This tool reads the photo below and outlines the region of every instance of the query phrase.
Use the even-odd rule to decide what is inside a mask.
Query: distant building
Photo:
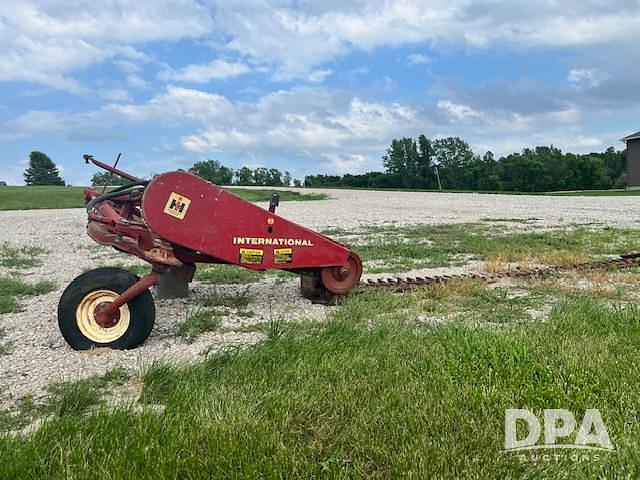
[[[628,188],[635,189],[640,189],[640,132],[638,132],[621,139],[621,141],[626,142],[627,147],[626,160],[628,179]]]

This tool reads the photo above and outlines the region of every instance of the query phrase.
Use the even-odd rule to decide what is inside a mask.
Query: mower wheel
[[[148,289],[132,300],[120,307],[112,324],[101,326],[93,316],[99,306],[112,301],[119,295],[138,281],[139,277],[126,270],[118,268],[99,268],[84,273],[73,280],[62,294],[58,307],[58,324],[63,337],[72,348],[78,350],[85,350],[96,347],[104,347],[118,349],[133,349],[145,341],[153,328],[155,317],[155,307],[151,293]]]

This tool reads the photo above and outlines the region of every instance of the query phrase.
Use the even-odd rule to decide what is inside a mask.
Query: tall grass
[[[369,273],[377,272],[400,271],[412,268],[430,268],[464,264],[473,259],[493,262],[508,262],[554,264],[579,263],[605,255],[626,253],[640,250],[640,238],[636,230],[607,227],[600,229],[582,227],[519,231],[514,232],[501,225],[489,225],[478,223],[465,224],[369,227],[360,232],[344,232],[337,234],[349,241],[349,236],[356,236],[355,242],[350,242],[363,260],[370,263],[366,269]]]

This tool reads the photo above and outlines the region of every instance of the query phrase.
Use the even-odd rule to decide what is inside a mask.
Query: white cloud
[[[407,56],[406,60],[408,64],[413,65],[426,64],[431,62],[432,60],[429,56],[421,54],[412,54]]]
[[[213,80],[231,78],[246,73],[251,72],[249,66],[241,62],[230,62],[223,59],[217,59],[205,64],[195,64],[189,65],[179,71],[167,70],[159,73],[158,77],[162,80],[168,80],[197,83],[207,83]]]
[[[128,77],[126,79],[128,85],[133,88],[141,89],[145,89],[149,87],[148,82],[144,78],[137,74],[133,73],[126,76]]]
[[[112,119],[125,121],[133,123],[161,123],[171,124],[187,120],[199,123],[211,121],[228,114],[232,109],[231,103],[224,97],[220,95],[197,90],[173,86],[169,86],[166,91],[156,95],[146,103],[140,104],[114,104],[108,105],[98,112],[94,112],[90,115],[103,116],[108,120]]]
[[[273,65],[276,79],[304,78],[318,66],[347,54],[354,49],[369,51],[377,47],[425,43],[437,46],[441,44],[482,48],[494,45],[523,48],[536,47],[560,48],[580,46],[633,44],[636,28],[640,21],[640,9],[635,2],[613,8],[608,4],[597,1],[548,2],[543,6],[523,0],[498,3],[479,0],[390,0],[383,2],[369,2],[362,0],[346,3],[327,2],[293,5],[288,1],[265,2],[240,1],[217,3],[216,22],[221,30],[221,43],[226,48],[251,58],[254,63]],[[407,60],[423,61],[427,58],[417,54]]]
[[[220,94],[176,86],[171,86],[142,103],[113,103],[97,110],[81,113],[30,111],[7,122],[0,129],[0,140],[14,139],[49,135],[76,141],[96,141],[119,138],[134,126],[180,126],[181,133],[163,141],[174,157],[197,158],[220,154],[237,161],[269,164],[275,159],[287,159],[289,168],[296,169],[295,164],[312,165],[309,171],[352,172],[381,168],[379,159],[392,139],[424,133],[429,137],[460,136],[469,142],[480,153],[489,148],[497,155],[518,151],[523,147],[551,143],[580,153],[599,148],[611,137],[608,133],[594,134],[585,133],[583,113],[570,106],[560,106],[555,110],[535,111],[531,113],[486,109],[447,99],[431,104],[406,104],[395,102],[373,101],[355,96],[345,91],[319,87],[300,87],[269,93],[253,101],[231,101]],[[88,131],[87,126],[97,126]]]
[[[3,47],[0,51],[0,81],[29,81],[76,93],[90,93],[90,89],[81,85],[70,76],[73,72],[118,56],[128,59],[143,59],[146,55],[133,48],[132,44],[157,40],[168,41],[200,36],[211,31],[213,25],[208,10],[195,0],[155,0],[151,2],[131,2],[124,0],[81,0],[72,3],[61,0],[50,0],[36,4],[18,0],[4,0],[0,5],[0,43]],[[125,68],[132,68],[130,63]]]
[[[335,174],[356,173],[360,173],[368,169],[379,169],[379,160],[371,157],[357,154],[328,153],[323,156],[326,160],[328,171],[329,171]]]
[[[166,90],[153,96],[148,102],[139,104],[129,103],[111,103],[98,110],[80,113],[49,111],[29,111],[5,123],[0,132],[0,140],[12,140],[31,137],[43,134],[67,135],[79,129],[95,126],[103,130],[106,136],[114,136],[108,129],[125,125],[148,124],[173,125],[190,123],[198,126],[219,118],[223,118],[233,111],[233,105],[223,96],[202,91],[173,86],[169,86]]]
[[[120,59],[113,62],[126,73],[132,74],[140,72],[140,68],[138,64],[134,62],[129,60]]]
[[[128,74],[139,72],[135,60],[144,60],[147,54],[135,48],[144,48],[146,42],[172,42],[187,38],[196,38],[212,48],[212,61],[188,66],[177,72],[170,70],[163,75],[167,80],[205,83],[213,79],[228,78],[253,70],[268,73],[276,80],[303,79],[319,83],[330,73],[322,66],[355,50],[369,51],[382,46],[427,44],[432,47],[449,46],[539,48],[557,48],[608,45],[612,48],[635,44],[635,32],[640,21],[640,7],[634,1],[611,8],[610,4],[596,0],[548,2],[542,6],[525,0],[497,3],[483,0],[389,0],[382,2],[355,0],[351,2],[309,2],[241,0],[211,0],[205,3],[198,0],[151,0],[131,2],[124,0],[79,0],[75,2],[48,0],[35,3],[22,0],[6,0],[0,3],[0,81],[30,81],[78,93],[90,93],[88,89],[73,79],[73,73],[111,58]],[[417,64],[429,61],[428,55],[417,53],[407,56],[407,63]],[[214,60],[221,56],[234,58],[238,54],[249,63]]]
[[[101,97],[109,101],[114,101],[123,102],[129,100],[129,93],[126,89],[116,88],[111,89],[102,89],[98,92]]]
[[[608,74],[597,69],[571,69],[567,77],[568,81],[580,86],[596,87],[609,78]]]
[[[333,73],[331,69],[328,69],[324,70],[315,70],[310,73],[307,77],[308,82],[317,83],[323,82],[325,78],[329,76]]]
[[[454,120],[460,121],[467,119],[483,119],[484,117],[481,113],[466,105],[455,103],[449,100],[439,100],[437,106],[443,111],[450,117]]]

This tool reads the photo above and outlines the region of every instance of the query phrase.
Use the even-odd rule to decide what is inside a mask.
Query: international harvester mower
[[[279,197],[275,193],[267,211],[228,192],[190,173],[177,171],[159,175],[146,182],[115,168],[86,155],[85,160],[129,181],[126,185],[101,193],[93,188],[84,189],[88,217],[87,233],[96,242],[139,257],[150,264],[151,272],[141,278],[128,271],[118,268],[99,268],[84,273],[72,281],[61,297],[58,309],[58,322],[62,334],[71,347],[79,350],[101,347],[120,349],[135,348],[144,342],[151,332],[155,317],[154,301],[149,288],[160,283],[162,276],[171,273],[168,278],[182,278],[185,282],[192,281],[196,263],[230,264],[253,270],[280,269],[300,274],[302,295],[314,302],[331,303],[358,285],[362,271],[361,260],[348,246],[278,216],[275,212]]]

